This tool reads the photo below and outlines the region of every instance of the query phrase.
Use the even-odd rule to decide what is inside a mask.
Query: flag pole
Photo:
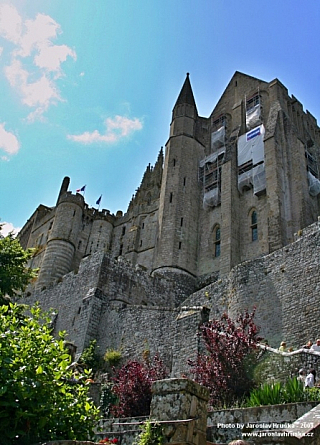
[[[101,198],[102,200],[102,194],[101,194],[97,201],[96,202],[97,206],[98,204],[98,212],[100,208]]]

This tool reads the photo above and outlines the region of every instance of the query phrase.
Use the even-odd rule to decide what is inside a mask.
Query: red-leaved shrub
[[[246,311],[233,320],[226,314],[222,315],[221,319],[217,320],[212,320],[200,327],[200,334],[205,347],[203,352],[198,354],[197,359],[188,361],[196,381],[210,389],[210,404],[213,406],[230,406],[235,400],[239,399],[250,390],[252,384],[252,380],[249,374],[250,366],[250,358],[252,359],[257,346],[257,342],[262,339],[258,336],[259,329],[253,321],[255,310],[251,313]]]

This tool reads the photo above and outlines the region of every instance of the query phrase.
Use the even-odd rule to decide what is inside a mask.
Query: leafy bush
[[[118,399],[117,395],[113,392],[113,383],[109,381],[102,383],[101,387],[100,404],[99,402],[100,408],[100,410],[104,417],[110,417],[111,413],[111,408],[112,406],[117,404]]]
[[[258,406],[290,403],[294,403],[308,401],[320,401],[320,389],[316,388],[305,389],[304,384],[295,377],[290,379],[289,379],[284,384],[277,382],[271,384],[265,383],[259,388],[253,390],[244,405],[251,407]]]
[[[0,304],[7,304],[6,296],[11,297],[17,295],[21,291],[23,291],[30,281],[30,280],[36,276],[36,271],[26,267],[26,263],[33,256],[33,249],[28,249],[24,251],[20,244],[19,240],[15,238],[12,233],[2,239],[1,234],[1,223],[0,225]]]
[[[79,359],[79,364],[87,369],[92,371],[94,374],[101,366],[102,361],[100,356],[97,354],[96,350],[96,346],[97,340],[95,340],[97,339],[91,340],[88,347],[84,349]]]
[[[235,401],[240,399],[249,392],[253,385],[252,374],[252,364],[256,355],[257,342],[262,339],[258,335],[258,328],[253,321],[255,310],[251,313],[247,312],[238,316],[236,320],[230,319],[227,314],[223,314],[220,320],[213,320],[203,325],[200,329],[205,348],[204,352],[198,354],[197,359],[187,361],[191,367],[191,371],[195,376],[195,380],[210,389],[210,401],[211,405],[220,406],[231,406]]]
[[[141,427],[142,431],[139,435],[137,440],[136,445],[162,445],[164,442],[164,438],[161,425],[158,423],[147,420]]]
[[[105,352],[104,359],[105,361],[109,366],[114,367],[118,365],[120,363],[122,356],[121,352],[117,350],[113,349],[109,349]]]
[[[153,359],[146,363],[142,363],[132,360],[120,368],[113,379],[114,383],[112,390],[118,399],[118,404],[111,407],[111,413],[118,417],[123,417],[144,416],[149,415],[151,399],[151,388],[152,382],[158,380],[166,378],[169,374],[163,363],[157,353]]]
[[[40,441],[64,439],[72,439],[85,440],[91,435],[98,416],[98,411],[88,397],[88,386],[81,384],[72,384],[72,371],[69,367],[70,361],[70,356],[64,348],[64,336],[62,332],[57,340],[51,335],[51,319],[36,307],[30,309],[31,316],[27,316],[23,314],[24,306],[11,304],[0,306],[0,436],[2,445],[28,445]]]

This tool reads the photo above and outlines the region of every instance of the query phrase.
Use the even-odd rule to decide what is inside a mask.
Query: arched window
[[[220,227],[221,226],[217,225],[214,230],[213,234],[214,240],[214,255],[215,257],[219,257],[221,252],[220,245],[221,240]]]
[[[256,209],[251,212],[251,237],[252,241],[254,241],[258,240],[258,230],[257,221],[258,221]]]

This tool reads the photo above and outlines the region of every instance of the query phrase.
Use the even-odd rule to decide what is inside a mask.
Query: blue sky
[[[125,211],[133,194],[140,184],[142,176],[148,163],[154,164],[160,149],[168,139],[172,109],[186,76],[189,71],[199,114],[207,118],[236,70],[269,81],[277,77],[320,122],[320,2],[315,0],[73,0],[0,0],[0,219],[9,227],[20,228],[40,203],[54,207],[63,176],[70,176],[72,192],[86,184],[85,200],[92,207],[102,193],[101,208],[108,208],[113,214],[118,210]]]

